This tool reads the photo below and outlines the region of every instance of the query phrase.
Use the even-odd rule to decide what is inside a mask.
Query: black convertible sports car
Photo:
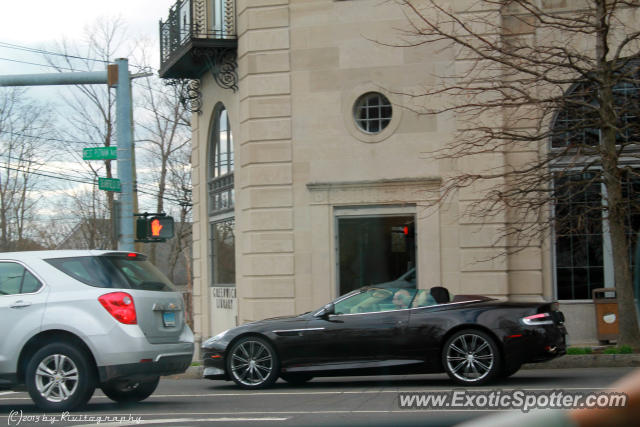
[[[442,287],[423,290],[400,288],[368,287],[348,293],[318,310],[293,317],[282,317],[254,322],[231,329],[205,341],[202,346],[204,378],[232,380],[244,388],[263,388],[272,384],[280,377],[291,383],[302,383],[318,376],[332,376],[447,372],[452,380],[462,385],[477,385],[515,373],[523,363],[549,360],[566,352],[564,318],[556,303],[525,303],[503,302],[483,296],[459,295],[451,300],[448,291]]]

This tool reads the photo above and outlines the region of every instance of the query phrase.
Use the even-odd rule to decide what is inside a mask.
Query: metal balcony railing
[[[236,39],[235,18],[235,0],[179,0],[170,8],[168,19],[160,22],[160,61],[161,77],[174,78],[180,78],[184,77],[193,78],[195,74],[201,73],[200,61],[193,61],[193,57],[202,55],[204,50],[212,55],[216,55],[215,49],[235,49],[237,43]]]

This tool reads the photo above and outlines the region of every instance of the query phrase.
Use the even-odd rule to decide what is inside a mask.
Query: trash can
[[[612,340],[617,341],[619,333],[619,319],[616,292],[615,288],[598,288],[592,290],[592,295],[595,307],[597,336],[598,340],[602,343],[607,343]]]

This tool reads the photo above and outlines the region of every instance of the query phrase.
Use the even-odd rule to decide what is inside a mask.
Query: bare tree
[[[0,90],[0,250],[23,250],[28,239],[32,237],[31,232],[39,196],[36,192],[38,177],[38,171],[43,164],[37,160],[37,136],[51,133],[51,116],[47,108],[32,101],[27,98],[25,89]]]
[[[640,335],[634,302],[630,262],[635,230],[629,230],[629,218],[639,218],[638,196],[631,194],[640,172],[638,168],[640,56],[638,16],[640,1],[588,0],[572,2],[526,0],[479,0],[472,2],[437,0],[395,0],[406,13],[410,27],[402,32],[402,42],[382,42],[386,44],[410,48],[427,44],[450,53],[457,59],[434,87],[404,94],[407,107],[425,114],[448,114],[456,119],[458,132],[453,141],[433,150],[432,155],[451,166],[438,195],[438,201],[452,200],[471,189],[476,196],[465,213],[483,219],[506,213],[505,225],[498,239],[507,252],[540,245],[554,231],[560,245],[563,235],[598,233],[609,243],[620,316],[619,344],[640,348]]]
[[[136,82],[134,88],[138,109],[136,124],[136,138],[137,148],[144,153],[139,159],[149,172],[144,176],[138,176],[139,192],[151,192],[155,200],[154,211],[160,213],[166,211],[165,200],[169,200],[180,212],[180,216],[186,215],[183,203],[190,204],[190,179],[189,156],[191,144],[190,113],[180,101],[179,87],[165,84],[156,77],[147,77]],[[146,45],[139,43],[140,63],[147,63]],[[155,262],[155,245],[150,247],[150,259]],[[187,201],[185,202],[186,191],[189,191]],[[155,183],[144,186],[148,182]]]
[[[66,91],[62,98],[67,108],[73,113],[64,115],[65,124],[63,135],[69,139],[86,141],[86,147],[99,146],[109,147],[116,145],[115,126],[115,96],[106,85],[76,85],[74,90]],[[71,45],[65,40],[59,41],[54,49],[64,54],[57,56],[45,56],[48,62],[60,72],[104,70],[116,57],[126,57],[128,52],[126,44],[127,39],[125,25],[120,18],[107,19],[102,18],[86,28],[84,43]],[[95,179],[101,176],[108,178],[114,178],[112,160],[105,160],[101,162],[88,161],[84,165]],[[114,192],[106,192],[109,213],[114,217]],[[81,151],[78,146],[68,147],[68,154],[79,161],[81,160]],[[110,238],[105,247],[116,248],[117,239],[114,233],[108,232]],[[100,221],[100,218],[94,218],[92,222]]]
[[[81,188],[71,191],[65,199],[61,201],[59,210],[63,212],[74,212],[77,219],[76,224],[68,233],[66,239],[55,246],[60,249],[103,249],[109,247],[113,238],[113,229],[107,197],[102,190],[99,190],[97,186],[92,185],[87,188]]]
[[[181,257],[184,263],[186,276],[186,297],[185,301],[187,308],[188,323],[193,329],[193,284],[191,247],[192,241],[192,224],[191,220],[192,206],[192,193],[191,170],[189,163],[190,157],[190,152],[186,150],[182,150],[174,154],[169,160],[168,168],[169,172],[169,185],[167,193],[171,200],[179,202],[179,218],[176,230],[176,235],[172,242],[171,256],[169,262],[170,270],[172,275]]]

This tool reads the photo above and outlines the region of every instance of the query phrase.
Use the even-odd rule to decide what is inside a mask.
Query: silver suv
[[[0,253],[0,389],[25,386],[38,408],[49,411],[66,411],[85,404],[91,397],[96,387],[100,387],[107,396],[118,403],[144,400],[154,392],[160,376],[184,372],[191,363],[194,349],[192,332],[185,321],[183,299],[166,277],[140,254],[109,251],[40,251],[32,252]]]

